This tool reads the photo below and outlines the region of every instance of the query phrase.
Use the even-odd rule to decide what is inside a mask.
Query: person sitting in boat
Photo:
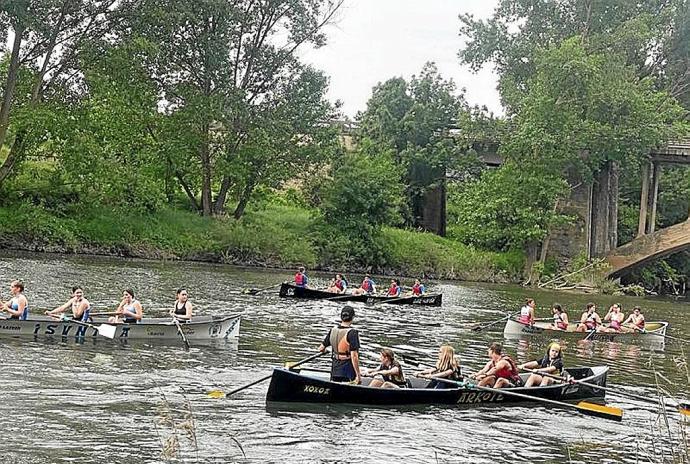
[[[622,324],[625,319],[625,315],[621,310],[620,305],[614,303],[609,309],[607,313],[604,317],[604,321],[610,322],[608,327],[601,327],[601,332],[620,333],[622,330]]]
[[[90,316],[90,312],[91,308],[90,303],[84,296],[83,288],[75,285],[72,289],[72,297],[64,304],[50,311],[46,311],[45,314],[56,318],[60,315],[64,315],[67,310],[71,308],[72,319],[83,322],[87,322]]]
[[[529,298],[525,300],[525,305],[521,308],[519,317],[518,318],[518,322],[525,324],[532,325],[534,324],[535,314],[535,302],[533,298]]]
[[[347,288],[347,282],[344,278],[343,275],[338,273],[332,281],[326,291],[338,294],[342,294],[346,292]]]
[[[386,296],[391,297],[396,297],[396,298],[400,296],[402,291],[399,280],[395,279],[392,279],[391,282],[390,286],[387,292]]]
[[[336,382],[353,382],[357,384],[361,384],[361,376],[359,364],[359,352],[360,344],[358,331],[352,327],[352,322],[355,315],[354,307],[348,306],[344,306],[341,311],[341,323],[337,326],[331,328],[318,349],[320,352],[324,352],[328,346],[332,346],[331,355],[332,362],[331,369],[331,381]]]
[[[514,360],[508,355],[503,353],[503,348],[500,343],[492,342],[488,349],[488,355],[490,359],[486,365],[472,377],[479,381],[478,386],[498,388],[513,387],[519,387],[523,385],[522,379],[520,378],[517,366]]]
[[[641,312],[641,308],[638,306],[634,306],[632,313],[628,317],[623,323],[624,327],[632,330],[633,331],[644,331],[645,327],[645,320],[644,316]]]
[[[415,279],[414,284],[411,290],[413,295],[416,296],[421,296],[425,294],[425,286],[421,283],[420,279]]]
[[[554,383],[554,378],[540,374],[545,374],[560,375],[563,370],[562,348],[558,343],[554,342],[549,345],[545,356],[539,361],[532,361],[519,365],[518,368],[522,370],[526,369],[535,370],[529,377],[525,383],[525,387],[540,386],[546,386]]]
[[[438,359],[435,366],[419,372],[414,376],[434,380],[429,384],[428,388],[449,388],[454,385],[449,382],[443,382],[435,379],[444,379],[456,381],[461,380],[461,369],[455,355],[453,347],[449,345],[442,345],[439,350]]]
[[[381,349],[380,358],[381,362],[380,366],[373,370],[362,374],[368,377],[376,377],[367,385],[370,387],[393,388],[403,388],[407,386],[405,377],[401,365],[395,358],[394,352],[388,348]]]
[[[170,310],[170,315],[175,319],[181,322],[190,322],[193,314],[193,307],[192,303],[188,300],[188,294],[187,289],[181,288],[176,291],[176,298],[173,309]]]
[[[372,294],[376,292],[375,282],[371,279],[370,274],[366,273],[364,278],[359,288],[354,289],[352,293],[354,295],[361,295],[365,294],[368,295]]]
[[[593,303],[588,303],[586,307],[586,311],[582,314],[580,322],[576,328],[577,332],[593,331],[597,329],[602,323],[600,316],[596,312],[596,305]]]
[[[109,318],[108,323],[136,323],[140,322],[143,316],[143,308],[139,301],[135,299],[133,290],[127,288],[123,293],[123,298],[115,312],[117,314]]]
[[[552,307],[553,319],[552,329],[565,331],[568,328],[569,322],[567,314],[562,308],[560,304],[555,303]]]
[[[20,280],[13,280],[10,284],[10,292],[12,296],[10,300],[6,302],[0,301],[0,311],[8,311],[10,320],[11,319],[27,320],[29,313],[29,306],[28,301],[24,294],[24,283]]]
[[[295,286],[303,288],[306,288],[308,283],[308,278],[305,272],[305,268],[303,267],[299,267],[297,272],[294,277],[294,282]]]

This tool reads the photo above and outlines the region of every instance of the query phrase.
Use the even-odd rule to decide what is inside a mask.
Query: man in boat
[[[71,309],[72,319],[78,321],[87,322],[90,316],[90,312],[91,308],[90,303],[84,296],[83,288],[79,286],[74,286],[72,289],[72,298],[62,305],[50,311],[46,311],[45,314],[56,318],[65,313],[67,309]]]
[[[0,301],[0,312],[7,311],[10,319],[27,320],[29,313],[29,306],[28,301],[24,294],[24,283],[20,280],[15,280],[10,283],[10,292],[13,296],[9,301],[5,302]]]
[[[622,324],[625,318],[624,314],[621,310],[620,305],[614,303],[609,309],[607,313],[604,318],[604,321],[609,321],[609,327],[602,327],[600,331],[605,332],[618,333],[622,331]]]
[[[294,277],[294,282],[296,287],[306,288],[308,283],[308,279],[304,267],[299,267],[297,272]]]
[[[599,326],[601,326],[602,322],[601,318],[596,312],[596,305],[593,303],[588,303],[586,307],[586,311],[582,314],[580,322],[576,329],[577,332],[596,331]]]
[[[387,292],[386,296],[391,297],[396,297],[396,298],[400,296],[402,289],[399,280],[395,279],[391,279],[391,284]]]
[[[368,294],[366,295],[374,294],[376,291],[375,282],[371,279],[370,274],[366,273],[364,278],[359,288],[353,290],[352,295],[359,295]]]
[[[412,294],[415,296],[420,296],[424,295],[425,291],[425,287],[422,283],[421,285],[420,279],[415,279],[414,284],[412,288]]]
[[[503,353],[503,348],[500,343],[492,342],[488,349],[489,362],[478,372],[473,376],[478,382],[479,386],[496,388],[513,387],[519,387],[523,385],[522,379],[520,378],[517,365],[513,359],[508,355]]]
[[[560,375],[563,370],[562,349],[558,343],[554,342],[549,345],[545,356],[539,361],[532,361],[519,365],[518,368],[522,370],[527,369],[534,371],[525,383],[525,387],[538,386],[546,386],[552,384],[555,380],[551,377],[545,376],[540,374],[545,374]]]
[[[331,381],[338,382],[353,382],[357,384],[361,384],[361,376],[359,362],[359,352],[360,344],[358,332],[351,324],[355,314],[354,308],[350,306],[344,306],[341,311],[341,321],[339,325],[330,329],[320,346],[318,348],[320,352],[324,352],[328,346],[332,346],[331,353],[332,362],[331,371]]]

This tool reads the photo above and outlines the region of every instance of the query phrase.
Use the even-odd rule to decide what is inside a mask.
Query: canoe
[[[8,319],[0,320],[0,336],[23,337],[60,337],[68,339],[81,339],[98,336],[98,331],[93,327],[89,327],[67,320],[59,320],[46,316],[35,316],[26,320]],[[239,336],[241,314],[222,316],[196,316],[191,322],[181,323],[180,325],[188,341],[199,340],[225,339]],[[177,328],[170,318],[143,318],[141,323],[135,324],[121,323],[112,325],[116,326],[115,339],[122,340],[176,340],[181,338]],[[91,325],[98,325],[107,323],[107,318],[100,318],[96,317]]]
[[[530,401],[522,398],[504,394],[500,391],[505,390],[551,400],[564,401],[604,398],[605,394],[604,390],[578,383],[557,384],[541,387],[498,389],[491,392],[480,391],[469,387],[458,387],[448,384],[439,389],[428,388],[431,382],[426,379],[410,378],[410,388],[389,389],[368,387],[371,378],[363,378],[362,385],[332,382],[324,375],[320,376],[282,368],[275,368],[272,375],[266,398],[266,403],[338,403],[379,406],[384,405],[451,404],[472,405],[494,403],[510,403]],[[576,379],[605,388],[608,370],[606,365],[596,367],[577,367],[564,370]],[[521,374],[524,381],[531,374]]]
[[[540,334],[547,335],[551,337],[559,337],[565,335],[576,335],[584,338],[588,336],[590,332],[576,332],[577,323],[570,323],[566,331],[553,329],[550,322],[536,322],[531,326],[513,319],[509,319],[506,323],[504,330],[504,336],[516,336],[526,334]],[[589,339],[612,341],[641,340],[656,342],[663,341],[668,326],[668,322],[647,322],[645,325],[645,332],[616,332],[594,333]]]
[[[369,304],[379,303],[398,304],[409,304],[427,306],[441,306],[442,302],[442,294],[428,294],[420,296],[410,296],[394,297],[370,295],[337,294],[321,290],[299,287],[289,283],[283,283],[280,288],[279,297],[286,297],[308,299],[317,299],[330,300],[340,302],[361,302]]]

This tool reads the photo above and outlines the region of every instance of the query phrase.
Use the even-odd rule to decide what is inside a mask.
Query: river
[[[164,313],[172,304],[176,287],[185,286],[199,312],[217,315],[244,310],[239,340],[194,346],[186,353],[181,344],[122,344],[103,338],[79,343],[45,339],[1,339],[0,414],[3,433],[0,442],[0,462],[147,463],[165,462],[163,452],[178,438],[177,462],[404,462],[408,463],[621,462],[662,462],[671,445],[655,431],[658,415],[647,404],[608,396],[608,404],[625,409],[623,423],[580,415],[576,412],[537,405],[504,408],[490,407],[347,408],[337,407],[266,409],[266,381],[227,399],[210,399],[206,393],[213,388],[229,390],[271,373],[271,367],[312,354],[343,306],[332,302],[279,299],[275,288],[252,296],[238,292],[244,288],[262,288],[290,278],[291,272],[194,263],[125,260],[110,258],[0,252],[0,295],[7,300],[9,280],[22,277],[34,313],[67,301],[72,284],[81,284],[96,310],[115,307],[124,288],[133,287],[147,314]],[[526,295],[537,299],[537,317],[548,317],[548,308],[555,300],[568,307],[571,320],[577,318],[585,304],[592,299],[604,311],[614,301],[622,303],[625,313],[636,303],[643,307],[647,320],[667,320],[671,323],[670,335],[690,339],[689,304],[676,301],[532,291],[515,286],[431,281],[432,290],[445,294],[442,308],[356,305],[355,326],[360,330],[364,352],[375,354],[378,347],[387,346],[432,363],[439,344],[451,343],[461,355],[463,364],[473,370],[484,364],[489,342],[499,340],[521,362],[542,356],[548,342],[547,338],[503,339],[501,323],[490,330],[476,332],[469,330],[475,323],[494,320],[519,307]],[[565,365],[610,365],[609,386],[653,397],[656,378],[670,393],[686,395],[689,383],[680,344],[623,344],[610,342],[570,341],[565,343]],[[673,432],[678,429],[678,413],[669,415]],[[310,275],[314,283],[325,282],[325,276]],[[313,364],[326,368],[326,359]]]

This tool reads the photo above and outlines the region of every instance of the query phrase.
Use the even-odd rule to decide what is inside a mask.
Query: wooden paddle
[[[241,293],[255,295],[261,292],[278,287],[282,285],[282,283],[278,283],[267,287],[258,289],[252,288],[244,289]]]
[[[486,328],[490,327],[503,321],[505,321],[516,316],[520,314],[520,311],[519,311],[504,317],[488,324],[483,325],[474,327],[470,330],[475,331],[480,331]]]
[[[207,395],[212,398],[226,398],[236,393],[255,385],[265,381],[272,377],[272,372],[271,374],[245,385],[237,388],[226,393],[223,391],[218,389],[209,391]],[[303,359],[291,365],[288,369],[292,370],[296,367],[306,363],[324,355],[326,351],[320,352]]]
[[[116,326],[107,324],[96,325],[72,319],[66,319],[65,322],[67,322],[92,328],[96,330],[98,334],[108,338],[113,339],[115,335],[116,330]]]
[[[185,334],[184,333],[182,329],[179,321],[177,318],[173,317],[173,322],[176,326],[177,330],[183,341],[185,346],[185,351],[189,351],[190,347],[190,345]]]
[[[536,402],[540,402],[550,404],[564,408],[573,409],[583,414],[618,421],[622,421],[623,411],[619,408],[612,407],[581,401],[575,404],[544,398],[533,396],[504,389],[495,389],[465,382],[456,381],[440,378],[435,378],[434,380],[487,392],[504,394],[510,396]]]

